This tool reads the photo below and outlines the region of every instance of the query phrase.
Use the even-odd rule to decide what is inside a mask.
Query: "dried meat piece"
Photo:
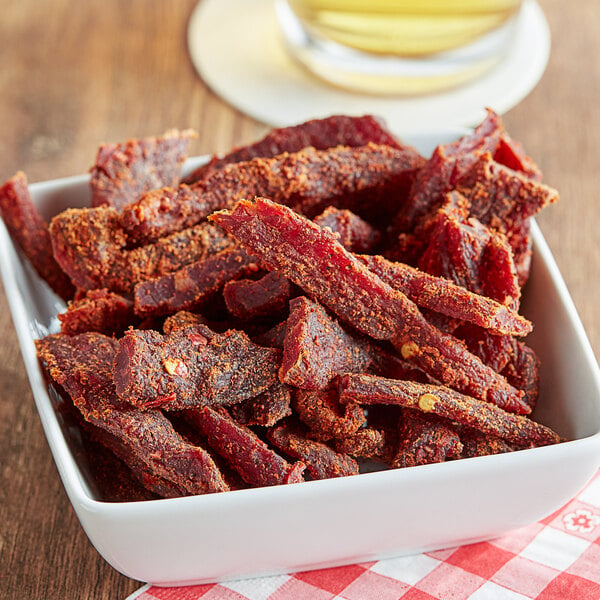
[[[314,217],[313,221],[322,227],[328,227],[331,231],[339,236],[340,243],[348,250],[352,252],[363,253],[368,253],[374,250],[380,242],[382,237],[380,231],[358,216],[350,211],[345,209],[339,209],[333,206],[329,206],[320,214]]]
[[[254,425],[270,427],[291,414],[291,391],[289,387],[279,382],[277,382],[264,392],[258,395],[231,406],[228,409],[234,420],[240,424],[249,426]]]
[[[206,318],[199,314],[186,311],[180,311],[166,318],[163,324],[163,334],[171,334],[174,330],[183,328],[192,325],[205,325],[210,327],[210,323]]]
[[[270,272],[258,280],[243,279],[227,282],[223,289],[223,295],[228,311],[237,318],[247,321],[263,317],[281,315],[287,307],[292,291],[289,281],[277,272]]]
[[[497,437],[488,434],[484,434],[476,430],[468,428],[463,428],[460,432],[460,438],[463,445],[462,458],[466,458],[504,453],[514,451],[515,447],[503,440]]]
[[[86,333],[75,336],[57,334],[35,341],[38,355],[51,379],[64,388],[83,415],[85,419],[118,439],[132,455],[156,476],[169,481],[189,494],[200,494],[227,490],[228,488],[211,457],[206,451],[183,440],[163,414],[156,410],[141,411],[120,401],[116,394],[112,377],[113,361],[118,348],[118,341],[96,333]]]
[[[540,361],[535,351],[524,343],[516,340],[511,340],[513,349],[509,360],[501,372],[513,386],[524,392],[524,400],[533,412],[536,405],[539,394],[540,380]]]
[[[53,257],[48,225],[33,202],[28,187],[27,178],[23,172],[18,172],[0,187],[0,213],[10,235],[26,256],[37,273],[53,290],[59,296],[66,301],[73,297],[75,290],[69,278],[62,270]]]
[[[184,416],[205,435],[210,446],[219,454],[226,459],[229,465],[235,469],[246,482],[253,486],[268,486],[281,484],[296,483],[304,481],[302,474],[305,468],[304,462],[289,463],[266,445],[252,430],[234,422],[224,409],[216,409],[205,406],[194,409],[189,409],[183,412]]]
[[[397,436],[392,434],[389,430],[367,426],[360,429],[343,437],[336,438],[333,442],[335,448],[338,452],[351,455],[356,458],[379,461],[388,464],[394,455],[397,444]]]
[[[563,441],[561,437],[549,428],[525,416],[512,414],[492,404],[470,397],[444,386],[429,385],[410,381],[392,380],[375,376],[351,374],[340,378],[339,383],[340,402],[344,403],[375,404],[390,404],[418,410],[428,414],[432,414],[478,430],[483,433],[493,435],[521,448],[554,444]]]
[[[137,319],[134,314],[132,301],[105,289],[87,291],[70,302],[65,312],[58,315],[61,326],[61,332],[68,335],[75,335],[86,332],[97,332],[109,335],[122,333],[128,326],[136,324]]]
[[[342,247],[331,232],[318,226],[288,208],[265,199],[257,198],[254,202],[240,201],[232,210],[215,213],[211,218],[234,236],[268,268],[279,271],[347,323],[375,339],[392,341],[403,357],[436,379],[464,392],[518,412],[525,412],[529,409],[521,400],[522,394],[509,385],[505,379],[487,367],[454,338],[442,333],[429,324],[414,304],[400,292],[394,290],[373,273],[361,262]]]
[[[134,289],[134,302],[136,314],[140,316],[153,316],[170,314],[181,310],[196,308],[230,281],[258,271],[257,261],[241,249],[236,247],[231,247],[200,261],[192,263],[175,272],[150,281],[142,282],[136,285]]]
[[[336,376],[348,372],[365,372],[372,362],[371,345],[368,341],[346,332],[338,322],[327,314],[323,307],[305,297],[298,297],[291,301],[283,349],[283,359],[279,375],[282,382],[304,389],[311,390],[325,389]]]
[[[263,195],[313,217],[327,206],[334,205],[350,209],[362,216],[384,219],[405,194],[422,162],[422,158],[411,148],[398,149],[370,144],[359,148],[339,147],[321,151],[311,148],[267,159],[257,158],[247,162],[232,164],[212,173],[192,187],[183,185],[176,189],[170,188],[149,192],[123,211],[121,222],[128,234],[138,242],[158,239],[167,234],[196,224],[216,210],[233,206],[237,200]]]
[[[294,393],[293,400],[293,407],[299,418],[309,428],[311,437],[320,441],[326,441],[334,438],[341,439],[353,434],[366,423],[365,411],[357,405],[348,404],[340,405],[337,390],[333,389],[316,391],[310,391],[297,389]]]
[[[335,451],[326,444],[307,438],[299,427],[294,427],[288,422],[268,430],[267,436],[270,442],[285,453],[300,460],[305,463],[313,479],[323,479],[354,475],[359,474],[359,467],[355,460],[346,454],[342,454]]]
[[[161,187],[177,185],[180,179],[181,168],[187,156],[191,140],[198,135],[192,130],[179,131],[172,129],[161,136],[141,139],[133,139],[117,144],[103,144],[99,147],[95,163],[91,170],[90,185],[92,207],[111,206],[119,210],[135,200],[144,192]]]
[[[437,463],[460,458],[463,449],[463,445],[459,436],[450,423],[433,415],[427,415],[411,410],[404,410],[399,433],[399,446],[391,465],[396,468],[401,468],[426,464]]]
[[[357,257],[373,272],[393,288],[402,292],[418,306],[461,320],[471,322],[495,333],[509,335],[525,335],[531,331],[532,327],[530,322],[508,307],[493,300],[489,297],[476,294],[444,277],[435,276],[405,264],[386,260],[383,256],[361,255]]]
[[[500,374],[511,359],[514,351],[514,339],[510,336],[493,334],[488,331],[470,323],[461,323],[453,332],[454,336],[464,341],[471,352],[482,360],[487,365]]]
[[[287,320],[281,322],[264,332],[262,332],[253,337],[254,342],[261,346],[276,348],[283,350],[287,327]]]
[[[176,329],[166,336],[151,330],[142,331],[130,329],[119,341],[119,351],[115,359],[114,378],[117,394],[124,401],[142,408],[154,408],[159,406],[167,410],[175,410],[203,405],[232,404],[254,397],[271,387],[276,381],[281,358],[279,350],[257,346],[242,331],[230,330],[222,334],[216,334],[203,325],[194,325],[184,328]]]
[[[204,178],[211,172],[232,163],[247,161],[258,157],[267,158],[276,156],[285,152],[289,153],[296,152],[306,147],[311,146],[319,150],[340,146],[358,147],[371,143],[399,148],[401,144],[386,128],[381,120],[370,115],[358,116],[334,115],[326,118],[310,120],[301,124],[272,130],[262,139],[250,145],[235,149],[221,158],[215,156],[207,164],[200,167],[185,178],[184,182],[190,184]]]

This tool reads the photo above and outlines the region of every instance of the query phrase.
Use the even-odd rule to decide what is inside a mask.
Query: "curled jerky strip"
[[[250,320],[262,317],[281,315],[287,307],[292,291],[289,281],[277,272],[270,272],[258,280],[243,279],[227,282],[223,289],[223,296],[228,310],[233,316],[245,320]]]
[[[23,172],[18,172],[0,187],[0,213],[11,237],[19,246],[37,273],[54,291],[58,295],[66,301],[73,297],[75,290],[69,278],[61,269],[54,258],[52,252],[52,247],[47,223],[33,202],[28,187],[27,178]]]
[[[258,158],[245,162],[232,164],[212,173],[192,187],[183,185],[178,188],[166,188],[150,192],[123,210],[121,222],[130,237],[138,241],[157,239],[167,234],[196,224],[216,210],[231,207],[237,200],[258,195],[267,196],[312,216],[338,200],[344,206],[362,214],[360,209],[380,217],[387,212],[386,202],[396,202],[406,191],[423,160],[412,148],[399,149],[370,144],[359,148],[339,147],[321,151],[310,148],[268,159]]]
[[[187,156],[191,140],[198,135],[192,130],[170,130],[163,135],[150,138],[129,140],[118,144],[103,144],[99,147],[95,163],[91,170],[90,184],[92,206],[111,205],[119,210],[136,199],[143,193],[156,188],[175,185],[179,182],[182,164]]]
[[[136,314],[140,316],[155,316],[173,313],[183,309],[195,308],[200,305],[228,282],[258,271],[257,261],[240,248],[232,247],[200,261],[188,265],[175,272],[153,280],[139,283],[134,288],[134,302]]]
[[[126,249],[127,238],[119,223],[117,211],[110,206],[90,209],[68,209],[53,218],[50,229],[53,250],[57,261],[77,286],[84,289],[107,288],[118,293],[129,293],[136,283],[171,273],[190,263],[201,260],[230,246],[232,242],[220,228],[204,223],[163,238],[152,244],[132,249]]]
[[[210,455],[203,449],[185,442],[162,413],[156,410],[142,411],[124,403],[117,397],[112,378],[112,367],[118,344],[115,340],[97,333],[87,333],[76,336],[52,335],[36,342],[38,355],[50,377],[68,393],[85,419],[115,437],[142,463],[157,477],[167,480],[190,494],[198,494],[228,490],[228,488]]]
[[[266,445],[252,430],[234,422],[225,410],[205,407],[183,411],[184,416],[206,437],[209,445],[233,467],[246,482],[254,486],[266,486],[300,482],[304,480],[302,474],[306,466],[303,462],[289,463]]]
[[[66,312],[59,314],[58,318],[61,324],[61,332],[71,336],[86,332],[91,331],[107,334],[120,334],[129,326],[135,324],[137,320],[134,314],[132,301],[105,289],[89,290],[79,296],[67,306]]]
[[[319,215],[312,220],[322,227],[327,227],[339,236],[339,242],[348,250],[352,252],[365,253],[372,251],[378,245],[381,240],[381,232],[349,210],[336,208],[330,205]]]
[[[496,436],[516,446],[523,448],[553,444],[563,441],[560,436],[549,428],[526,417],[509,413],[496,406],[459,393],[444,386],[429,385],[408,381],[393,380],[375,376],[350,374],[339,379],[340,402],[344,403],[375,404],[390,404],[419,410],[425,413],[433,414],[476,429],[484,433]]]
[[[337,321],[329,316],[321,305],[304,297],[297,297],[290,302],[290,313],[288,318],[283,348],[283,359],[279,377],[283,382],[303,389],[314,390],[326,388],[332,379],[345,372],[365,372],[373,361],[371,345],[368,341],[346,332]]]
[[[358,475],[359,467],[355,460],[347,455],[336,452],[326,444],[307,438],[299,427],[293,427],[288,423],[284,423],[268,430],[267,436],[270,442],[285,453],[298,459],[305,463],[313,479],[323,479],[353,475]]]
[[[533,329],[529,321],[508,307],[495,301],[488,297],[479,295],[443,277],[434,276],[403,263],[391,262],[380,256],[362,255],[357,257],[373,272],[393,288],[402,292],[417,305],[448,316],[470,322],[498,334],[511,335],[525,335]]]
[[[256,425],[270,427],[282,419],[291,414],[291,391],[289,387],[279,382],[275,382],[270,388],[258,395],[231,406],[228,409],[234,420],[243,425]]]
[[[427,322],[414,303],[399,291],[393,289],[373,273],[360,261],[341,246],[331,231],[321,228],[288,208],[259,197],[253,202],[240,200],[231,211],[219,211],[210,218],[233,235],[268,268],[278,270],[346,322],[375,339],[392,341],[403,357],[436,379],[459,390],[516,412],[526,412],[530,409],[522,402],[521,393],[507,383],[505,379],[486,366],[454,338],[441,332]]]
[[[115,358],[114,379],[117,393],[122,400],[142,408],[153,408],[158,406],[170,410],[215,404],[233,404],[262,393],[275,383],[280,362],[280,352],[275,349],[258,347],[242,331],[230,330],[222,334],[215,334],[203,324],[176,329],[166,336],[151,330],[143,331],[130,329],[119,341],[119,351]]]
[[[341,145],[354,147],[363,146],[370,142],[400,148],[398,140],[386,129],[381,121],[375,117],[368,115],[357,117],[341,115],[334,115],[323,119],[312,120],[293,126],[271,130],[264,138],[250,145],[236,149],[222,157],[213,157],[210,162],[196,170],[185,178],[185,183],[192,183],[205,177],[210,172],[221,168],[228,164],[251,160],[257,157],[273,157],[284,152],[296,152],[310,145],[321,150]]]

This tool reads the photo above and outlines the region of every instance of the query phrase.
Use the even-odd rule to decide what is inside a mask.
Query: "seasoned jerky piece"
[[[261,140],[250,145],[236,149],[221,158],[215,156],[207,164],[200,167],[184,179],[185,183],[192,183],[206,176],[210,172],[221,168],[228,164],[251,160],[257,157],[272,157],[287,152],[296,152],[308,146],[321,150],[341,145],[354,147],[363,146],[370,142],[400,148],[400,143],[384,126],[380,120],[370,115],[357,117],[341,115],[336,115],[321,119],[310,120],[298,125],[272,130]]]
[[[277,272],[270,272],[258,280],[243,279],[227,282],[222,290],[226,306],[231,314],[243,320],[248,320],[268,316],[276,316],[286,310],[291,294],[291,287],[289,281]]]
[[[416,306],[405,295],[393,289],[373,273],[361,262],[342,247],[331,232],[318,226],[284,206],[259,198],[253,202],[239,201],[232,211],[217,212],[210,218],[236,237],[269,268],[279,271],[344,320],[360,331],[376,339],[392,341],[403,357],[436,379],[467,393],[519,412],[525,412],[529,409],[521,400],[522,394],[509,385],[506,380],[487,367],[454,338],[442,333],[427,322]]]
[[[242,331],[230,330],[222,334],[213,333],[204,325],[193,325],[185,328],[176,329],[166,337],[155,331],[129,330],[119,342],[120,349],[115,359],[114,378],[117,393],[122,400],[143,408],[160,407],[169,410],[180,409],[206,404],[233,404],[262,393],[277,381],[277,372],[280,362],[280,352],[276,349],[257,347]]]
[[[373,272],[393,288],[402,292],[417,305],[446,315],[458,319],[474,323],[495,333],[514,335],[525,335],[532,330],[531,323],[508,307],[495,301],[488,297],[476,294],[445,278],[432,275],[401,263],[389,261],[380,256],[362,255],[357,257]]]
[[[400,468],[440,462],[461,457],[463,446],[457,433],[448,422],[433,415],[427,415],[411,410],[404,410],[400,426],[399,439],[399,446],[392,463],[393,467]]]
[[[270,427],[282,419],[291,414],[291,395],[290,388],[284,384],[277,382],[268,389],[254,398],[250,398],[232,406],[228,407],[229,412],[236,421],[243,425],[256,425]]]
[[[511,359],[514,351],[514,341],[512,337],[505,335],[495,335],[482,328],[469,323],[462,323],[453,332],[454,336],[464,341],[471,352],[477,356],[487,365],[494,369],[496,372],[501,373]],[[518,385],[514,387],[521,389]]]
[[[540,378],[539,373],[540,361],[534,350],[522,342],[515,340],[511,340],[513,349],[509,361],[501,372],[513,386],[524,392],[524,400],[533,411],[537,402],[539,392]]]
[[[175,330],[183,328],[192,325],[205,325],[210,327],[209,321],[199,314],[186,311],[180,311],[166,318],[163,325],[163,334],[169,334]]]
[[[290,314],[288,318],[283,350],[283,359],[279,375],[282,382],[304,389],[317,390],[326,388],[334,377],[347,372],[364,372],[372,362],[369,342],[345,331],[337,321],[329,316],[321,305],[304,297],[297,297],[290,302]]]
[[[129,293],[136,283],[171,273],[190,263],[198,261],[223,250],[233,243],[220,228],[204,223],[163,238],[152,244],[129,250],[125,248],[127,239],[119,223],[115,209],[110,207],[101,207],[92,209],[70,209],[54,217],[50,227],[53,248],[57,260],[65,271],[80,288],[86,289],[107,288],[118,293]]]
[[[58,295],[66,301],[72,298],[75,290],[67,275],[63,272],[53,257],[48,225],[33,202],[28,188],[27,179],[23,172],[18,172],[0,187],[0,213],[10,235],[26,256],[37,273],[54,291]]]
[[[335,208],[334,206],[328,206],[321,214],[316,216],[313,221],[322,227],[327,227],[333,232],[338,234],[340,243],[348,250],[352,252],[363,253],[367,253],[371,251],[378,245],[381,240],[381,232],[355,214],[348,210]]]
[[[283,350],[285,337],[287,329],[287,321],[283,321],[268,330],[257,335],[253,339],[254,342],[261,346],[276,348]]]
[[[346,404],[342,405],[339,403],[337,390],[333,389],[318,391],[309,391],[296,389],[293,398],[293,406],[300,419],[309,429],[313,438],[321,441],[325,441],[335,438],[343,438],[356,432],[366,421],[364,410],[359,405]]]
[[[292,427],[289,423],[285,423],[268,430],[267,435],[270,442],[285,453],[298,459],[305,463],[313,479],[323,479],[353,475],[358,475],[359,467],[355,460],[346,454],[342,454],[335,451],[326,444],[307,438],[299,427]]]
[[[112,206],[119,210],[136,199],[143,193],[156,188],[175,185],[179,182],[182,165],[188,154],[191,139],[198,135],[192,130],[179,131],[170,129],[164,135],[151,138],[129,140],[118,144],[103,144],[99,147],[95,163],[91,170],[90,184],[92,207],[105,205]]]
[[[336,205],[382,219],[404,196],[423,160],[413,149],[405,148],[400,149],[370,144],[359,148],[339,147],[321,151],[310,148],[291,154],[284,154],[270,159],[256,158],[250,161],[228,165],[190,187],[183,184],[178,189],[166,188],[147,193],[123,211],[121,222],[130,236],[137,241],[156,239],[174,231],[196,224],[216,210],[233,206],[237,200],[264,195],[313,217],[329,205]]]
[[[61,324],[61,332],[68,335],[75,335],[86,332],[98,332],[110,335],[121,333],[129,326],[137,323],[133,311],[133,303],[124,297],[104,289],[86,291],[83,295],[78,297],[67,306],[66,312],[59,314],[58,318]]]
[[[302,474],[306,465],[302,462],[290,464],[270,448],[250,429],[234,422],[224,409],[215,409],[206,406],[184,411],[186,418],[205,435],[210,446],[219,454],[225,458],[230,466],[234,468],[247,483],[254,486],[266,486],[300,482],[304,480]]]
[[[485,434],[470,428],[464,428],[460,430],[460,438],[463,445],[462,457],[465,458],[512,452],[515,448],[503,440],[493,435]]]
[[[117,397],[112,377],[113,361],[118,348],[118,341],[96,333],[86,333],[75,336],[56,334],[36,341],[37,352],[51,379],[63,387],[73,400],[85,419],[118,439],[142,463],[156,476],[167,480],[183,489],[188,494],[198,494],[228,490],[211,456],[201,448],[185,442],[162,413],[156,410],[141,411],[125,404]]]
[[[340,378],[339,386],[340,400],[343,403],[376,404],[391,404],[419,410],[425,413],[433,414],[476,429],[486,434],[494,435],[516,446],[523,447],[539,446],[557,443],[563,440],[551,429],[524,416],[512,414],[492,404],[462,394],[444,386],[429,385],[408,381],[393,380],[375,376],[351,374]]]
[[[226,283],[230,281],[259,270],[255,259],[239,248],[233,246],[203,260],[190,264],[173,273],[154,280],[139,283],[135,286],[134,293],[135,313],[141,316],[152,316],[169,314],[180,310],[193,308],[198,306]]]
[[[333,442],[335,448],[338,452],[350,455],[354,457],[369,460],[374,460],[389,463],[394,454],[396,445],[396,440],[397,436],[392,436],[388,430],[371,427],[367,426],[360,429],[343,437],[336,438]]]
[[[514,309],[519,307],[520,289],[511,249],[504,235],[491,230],[473,218],[466,218],[461,208],[464,197],[458,192],[453,192],[448,195],[446,205],[438,211],[436,217],[432,220],[427,248],[419,260],[419,268],[431,274],[446,278],[471,291],[490,298]]]

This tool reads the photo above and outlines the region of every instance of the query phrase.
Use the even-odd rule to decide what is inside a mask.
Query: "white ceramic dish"
[[[187,584],[324,567],[381,558],[487,539],[544,517],[567,501],[591,478],[600,463],[600,373],[570,296],[540,231],[534,223],[534,255],[531,279],[526,288],[523,311],[536,325],[530,340],[542,359],[541,396],[535,417],[572,441],[561,444],[506,454],[278,487],[243,490],[197,497],[128,503],[108,503],[95,500],[83,462],[74,459],[78,440],[56,414],[35,354],[33,339],[57,327],[55,316],[62,305],[21,259],[2,225],[0,229],[0,266],[22,352],[41,421],[64,486],[82,525],[97,550],[116,569],[130,577],[160,585]],[[88,177],[81,176],[30,185],[33,197],[47,217],[68,206],[84,205],[88,197]],[[452,140],[462,132],[450,131],[406,139],[427,155],[436,144]],[[187,169],[199,163],[202,158],[187,162]]]

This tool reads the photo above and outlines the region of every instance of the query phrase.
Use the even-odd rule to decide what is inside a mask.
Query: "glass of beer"
[[[417,95],[438,91],[463,84],[485,73],[499,62],[510,47],[522,0],[276,0],[277,14],[285,43],[292,56],[312,73],[333,84],[356,91],[383,94]]]

